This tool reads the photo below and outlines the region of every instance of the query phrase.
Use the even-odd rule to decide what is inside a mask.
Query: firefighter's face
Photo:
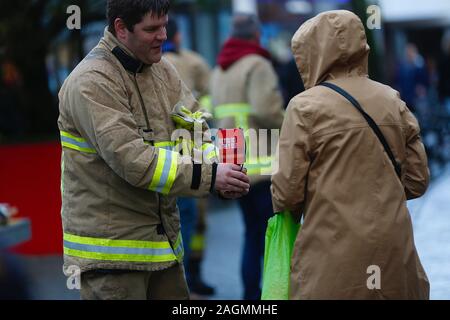
[[[159,17],[150,13],[143,17],[142,21],[134,26],[133,32],[131,32],[125,28],[118,33],[118,37],[121,38],[126,47],[141,61],[146,64],[158,63],[161,59],[162,55],[162,46],[167,37],[166,30],[166,26],[168,22],[168,16],[166,15]]]

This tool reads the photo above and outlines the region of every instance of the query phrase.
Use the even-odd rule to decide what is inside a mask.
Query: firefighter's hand
[[[221,163],[218,165],[215,184],[215,190],[219,192],[223,197],[231,199],[237,198],[242,196],[248,193],[250,187],[249,183],[250,181],[247,175],[243,172],[241,172],[241,167],[237,165],[231,164]]]

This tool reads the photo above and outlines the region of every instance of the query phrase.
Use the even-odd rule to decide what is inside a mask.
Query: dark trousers
[[[167,269],[156,271],[106,270],[93,270],[81,273],[81,299],[84,300],[189,300],[189,292],[185,277],[183,264],[177,264]]]
[[[197,210],[196,201],[194,198],[187,198],[181,197],[177,199],[177,204],[179,208],[181,224],[181,231],[183,240],[184,254],[184,259],[183,261],[186,272],[186,277],[189,278],[189,271],[188,264],[191,252],[191,241],[194,234],[198,218],[198,214]]]
[[[245,228],[244,248],[242,257],[241,272],[244,288],[244,300],[259,300],[261,296],[261,277],[264,252],[265,234],[268,220],[273,214],[273,212],[270,189],[270,181],[265,182],[261,182],[251,187],[249,194],[241,198],[239,202],[242,212]]]

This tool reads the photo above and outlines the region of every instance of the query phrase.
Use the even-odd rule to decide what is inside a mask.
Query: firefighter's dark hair
[[[115,35],[114,21],[118,18],[122,19],[127,28],[130,32],[134,32],[134,26],[142,21],[144,16],[150,13],[155,16],[160,17],[167,15],[170,8],[170,0],[107,0],[107,6],[106,13],[108,21],[109,27],[108,26],[109,31]]]

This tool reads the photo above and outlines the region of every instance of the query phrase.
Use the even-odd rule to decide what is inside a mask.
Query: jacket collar
[[[132,57],[125,52],[120,46],[116,46],[112,51],[113,54],[119,61],[126,70],[132,73],[141,73],[143,69],[144,65],[142,62]]]
[[[125,46],[111,33],[109,32],[107,27],[104,32],[104,40],[114,56],[115,56],[124,68],[128,71],[135,74],[143,72],[145,64],[135,57],[135,55]]]
[[[255,54],[263,57],[270,60],[271,56],[269,52],[263,48],[257,43],[253,41],[240,39],[236,38],[229,38],[224,44],[218,56],[217,63],[221,66],[222,70],[226,70],[232,66],[235,62],[248,55]]]

